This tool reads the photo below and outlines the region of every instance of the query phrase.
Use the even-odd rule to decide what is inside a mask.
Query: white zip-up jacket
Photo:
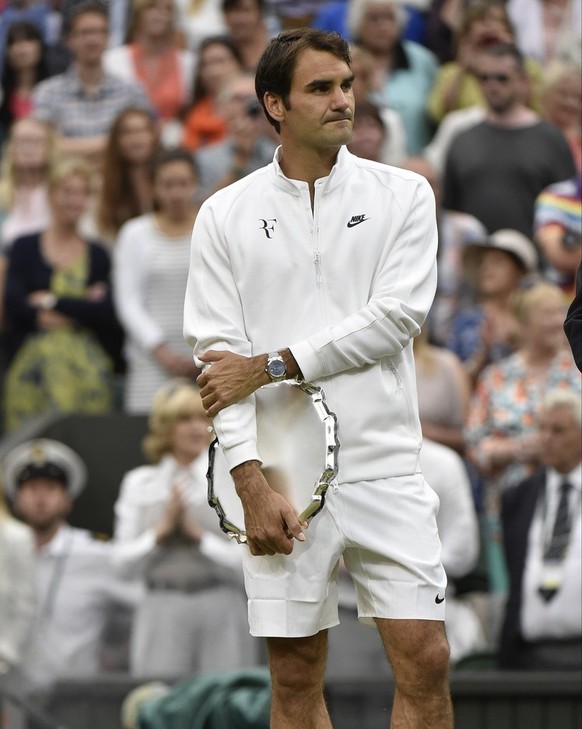
[[[229,350],[248,356],[290,348],[306,380],[322,386],[330,409],[337,415],[340,447],[338,481],[352,483],[420,472],[419,455],[422,440],[418,413],[412,344],[431,306],[436,286],[437,233],[434,197],[427,181],[416,173],[357,158],[342,147],[330,175],[316,181],[313,211],[307,182],[288,179],[280,169],[277,150],[273,163],[211,196],[202,206],[193,229],[191,260],[185,305],[184,335],[197,355],[210,349]],[[230,468],[250,459],[262,460],[256,442],[255,399],[256,394],[226,408],[214,418],[214,426]]]

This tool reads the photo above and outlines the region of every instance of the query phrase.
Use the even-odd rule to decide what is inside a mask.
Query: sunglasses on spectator
[[[483,73],[485,74],[477,74],[478,79],[481,83],[485,83],[491,81],[495,81],[503,84],[508,83],[511,79],[510,75],[504,74],[489,74]]]

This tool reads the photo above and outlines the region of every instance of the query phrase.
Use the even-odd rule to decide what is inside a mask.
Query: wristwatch
[[[267,354],[267,364],[265,369],[272,383],[273,382],[279,382],[285,380],[287,377],[287,369],[284,361],[279,352],[274,352]]]

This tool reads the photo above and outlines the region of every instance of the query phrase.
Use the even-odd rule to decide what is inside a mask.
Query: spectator
[[[402,166],[425,177],[431,186],[435,196],[437,221],[439,233],[437,293],[429,314],[429,321],[431,341],[443,346],[448,342],[452,322],[457,312],[467,305],[469,300],[467,288],[462,269],[462,254],[465,246],[486,239],[487,233],[482,223],[470,215],[444,209],[442,205],[442,187],[439,176],[429,161],[422,157],[410,157],[403,162]]]
[[[544,72],[541,91],[541,113],[544,118],[562,130],[570,146],[576,165],[579,174],[582,174],[582,71],[579,65],[572,63],[554,61]]]
[[[455,580],[462,578],[475,566],[479,552],[479,529],[468,476],[464,463],[458,454],[450,448],[425,438],[420,453],[421,466],[440,502],[437,521],[441,545],[441,558],[448,580],[446,593],[447,607],[445,626],[451,651],[451,662],[456,663],[467,655],[487,648],[487,633],[473,604],[473,595],[455,596]],[[340,597],[340,624],[329,632],[329,651],[326,678],[353,678],[362,672],[369,674],[379,670],[385,660],[382,643],[374,631],[362,631],[358,626],[356,595],[353,583],[344,565],[340,563],[339,583]]]
[[[2,687],[9,687],[18,681],[18,668],[21,661],[26,639],[33,624],[36,607],[36,599],[34,581],[34,542],[31,530],[25,525],[11,516],[6,505],[4,494],[0,484],[0,696]],[[0,710],[4,709],[0,698]]]
[[[130,219],[151,211],[153,199],[151,172],[152,162],[160,148],[157,125],[149,112],[138,108],[129,108],[122,111],[114,121],[108,136],[104,153],[102,176],[96,214],[97,229],[102,240],[112,245],[116,238],[122,225]]]
[[[520,328],[512,308],[512,298],[520,286],[526,274],[533,274],[538,270],[539,262],[537,251],[530,240],[513,230],[500,230],[481,241],[466,246],[463,252],[465,278],[470,284],[474,293],[473,306],[464,308],[455,317],[448,346],[462,361],[473,385],[485,366],[505,358],[515,351],[519,343]]]
[[[576,269],[581,259],[582,247],[582,175],[578,174],[575,178],[551,185],[543,190],[536,200],[534,221],[535,237],[543,255],[546,276],[559,285],[564,290],[569,304],[574,295]]]
[[[352,139],[348,146],[349,151],[359,157],[378,162],[384,162],[383,156],[388,132],[386,126],[378,108],[371,102],[364,101],[358,104],[358,111],[354,121]]]
[[[101,246],[85,239],[78,233],[78,224],[88,201],[91,173],[85,162],[73,159],[64,161],[56,167],[48,184],[52,221],[44,231],[19,238],[10,251],[6,283],[6,307],[8,351],[13,358],[5,381],[6,426],[11,430],[20,425],[28,418],[50,412],[104,413],[112,408],[112,361],[106,352],[105,346],[114,354],[116,325],[109,287],[109,256]]]
[[[143,444],[145,453],[152,464],[134,469],[124,476],[115,508],[116,563],[124,576],[144,578],[148,589],[136,613],[131,650],[131,670],[134,675],[162,678],[182,678],[196,672],[240,667],[251,660],[252,644],[248,636],[242,581],[241,551],[220,529],[216,515],[208,508],[206,478],[209,438],[209,424],[196,386],[185,380],[172,380],[160,389],[155,398],[149,421],[149,430]]]
[[[107,44],[108,32],[108,18],[106,6],[98,2],[82,2],[74,7],[67,15],[63,32],[74,58],[73,62],[66,72],[47,79],[36,86],[33,94],[34,116],[52,124],[57,130],[64,153],[84,156],[98,165],[105,146],[110,127],[121,110],[128,107],[150,108],[146,95],[138,84],[128,83],[105,71],[102,64],[102,58]]]
[[[174,0],[133,0],[133,16],[129,43],[106,51],[103,58],[103,66],[106,72],[119,77],[128,83],[139,83],[145,90],[160,123],[162,140],[166,146],[176,146],[181,136],[181,125],[177,121],[191,100],[194,74],[195,56],[191,51],[179,48],[176,27],[176,9]]]
[[[422,151],[422,156],[430,163],[440,180],[444,179],[445,166],[450,147],[455,138],[462,132],[474,127],[486,118],[486,108],[478,106],[472,106],[448,113],[439,124],[433,137],[429,143]]]
[[[222,8],[222,0],[176,0],[179,26],[185,38],[187,47],[198,54],[202,42],[208,37],[225,34],[226,30]]]
[[[264,16],[264,0],[222,0],[222,7],[224,18],[228,33],[236,46],[243,61],[243,68],[250,73],[254,72],[259,59],[266,47],[269,39],[269,35]]]
[[[431,119],[438,125],[450,111],[477,106],[485,106],[485,99],[477,77],[479,58],[484,49],[500,43],[514,44],[514,33],[506,9],[505,3],[501,0],[469,6],[464,12],[457,40],[457,50],[455,59],[440,68],[428,101],[428,109]],[[539,89],[542,71],[539,64],[531,59],[525,59],[524,64],[527,80],[524,86],[524,101],[529,107],[539,110]]]
[[[581,529],[581,475],[582,440],[580,391],[554,390],[548,392],[542,403],[539,419],[539,453],[543,468],[504,495],[502,515],[505,551],[510,577],[510,591],[505,613],[499,653],[499,662],[502,668],[525,670],[582,670]]]
[[[432,0],[429,6],[426,22],[426,46],[434,53],[440,65],[445,64],[454,60],[456,51],[456,38],[462,22],[464,4],[463,0]]]
[[[323,3],[311,24],[312,27],[322,30],[337,32],[349,41],[353,40],[348,23],[349,0],[331,0]],[[426,27],[425,11],[430,2],[413,2],[403,4],[406,13],[406,17],[402,35],[403,39],[409,40],[424,44],[426,36]]]
[[[580,375],[566,346],[562,328],[565,307],[561,290],[548,282],[540,282],[518,294],[515,301],[515,311],[521,330],[521,345],[514,354],[487,367],[478,379],[470,407],[466,429],[467,455],[483,479],[485,488],[484,525],[485,555],[491,590],[495,594],[492,603],[492,612],[497,611],[507,586],[507,577],[501,549],[499,518],[499,498],[506,490],[532,474],[539,465],[539,435],[535,429],[544,393],[550,389],[567,388],[580,392]]]
[[[0,80],[2,95],[0,106],[0,139],[5,140],[14,121],[29,115],[32,110],[32,104],[31,93],[34,86],[48,76],[45,47],[41,33],[37,25],[26,21],[14,22],[9,28],[6,36],[5,57],[2,67],[2,76]]]
[[[223,141],[227,134],[226,123],[219,110],[218,97],[228,81],[242,72],[242,59],[237,48],[228,36],[212,36],[203,40],[199,46],[198,65],[193,94],[192,105],[185,117],[184,123],[183,146],[193,153],[201,147]]]
[[[562,133],[525,106],[522,100],[525,76],[522,56],[512,45],[496,45],[484,51],[479,58],[478,75],[487,103],[485,120],[455,137],[449,149],[444,180],[444,205],[447,209],[470,213],[482,222],[489,232],[505,228],[514,229],[531,239],[535,199],[540,191],[550,184],[573,176],[575,172],[574,162],[568,145]]]
[[[427,98],[436,76],[437,64],[432,54],[420,44],[402,39],[402,33],[405,21],[405,9],[395,0],[353,0],[349,9],[349,26],[355,42],[368,50],[374,57],[378,90],[375,101],[398,112],[406,130],[407,154],[418,154],[434,134],[426,112]]]
[[[539,461],[539,437],[534,429],[544,391],[560,387],[579,388],[580,378],[565,342],[562,327],[565,307],[560,290],[552,284],[542,281],[516,295],[514,307],[521,330],[521,345],[514,354],[486,368],[477,383],[467,423],[467,438],[471,460],[485,477],[496,482],[501,490],[514,486],[525,477],[532,474]]]
[[[456,582],[469,573],[476,565],[479,554],[479,527],[471,490],[471,483],[464,463],[458,453],[442,444],[433,441],[425,437],[420,454],[421,467],[440,501],[437,523],[441,540],[441,558],[448,580],[446,595],[447,609],[445,624],[453,664],[473,653],[485,650],[487,646],[487,626],[482,623],[478,612],[472,601],[472,594],[456,596]]]
[[[135,413],[148,413],[155,393],[168,379],[177,376],[194,378],[199,372],[193,362],[190,350],[184,341],[182,331],[182,314],[188,271],[191,231],[198,210],[194,201],[197,185],[197,177],[191,156],[184,150],[177,149],[161,153],[154,163],[153,182],[154,211],[129,221],[121,228],[114,252],[114,290],[117,313],[126,333],[126,356],[128,368],[125,386],[125,411]]]
[[[326,0],[270,0],[270,5],[274,9],[283,30],[293,29],[311,26],[314,19],[318,11],[326,4]]]
[[[374,56],[361,46],[351,46],[352,64],[351,68],[354,75],[352,89],[359,115],[363,105],[372,104],[377,92]],[[386,107],[374,104],[377,108],[385,128],[384,142],[380,161],[398,166],[402,163],[406,156],[406,136],[402,121],[398,113]]]
[[[578,267],[576,277],[576,293],[574,299],[570,305],[564,325],[564,329],[573,355],[578,369],[582,372],[582,261]]]
[[[228,134],[224,141],[201,149],[194,155],[200,178],[200,186],[199,199],[204,200],[211,194],[267,164],[272,160],[276,144],[266,129],[267,123],[262,114],[254,89],[254,78],[250,75],[245,74],[236,77],[227,84],[219,96],[219,108],[227,124]]]
[[[420,419],[424,438],[451,448],[462,455],[464,451],[463,427],[468,411],[470,395],[470,383],[460,361],[456,355],[443,347],[436,346],[430,343],[427,329],[425,327],[414,341],[414,350],[416,366],[416,378]]]
[[[566,58],[580,62],[580,40],[582,24],[582,6],[578,0],[567,0],[557,3],[546,0],[508,0],[507,8],[517,33],[517,45],[522,53],[536,59],[545,66],[553,60]]]
[[[18,688],[28,691],[46,691],[59,679],[67,677],[77,678],[95,676],[100,670],[99,654],[102,639],[110,611],[115,607],[133,608],[141,593],[139,585],[124,583],[116,578],[111,565],[112,545],[95,539],[85,530],[69,526],[67,519],[76,498],[85,486],[86,468],[77,453],[62,443],[53,440],[39,439],[23,443],[10,450],[4,460],[6,491],[16,513],[33,530],[36,548],[36,588],[38,608],[33,629],[28,637],[22,664],[23,680]]]
[[[1,223],[0,242],[0,328],[4,324],[4,286],[8,251],[17,238],[46,228],[50,221],[50,211],[47,189],[47,180],[57,160],[56,138],[49,126],[42,122],[29,118],[16,121],[12,126],[9,137],[5,146],[0,169],[0,219]]]
[[[6,39],[9,29],[13,23],[24,21],[34,24],[39,30],[44,41],[48,42],[49,18],[50,10],[46,3],[37,2],[37,0],[7,0],[2,6],[0,14],[0,61],[4,61]],[[0,64],[0,73],[4,70]]]

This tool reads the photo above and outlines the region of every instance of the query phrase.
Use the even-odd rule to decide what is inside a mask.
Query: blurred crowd
[[[582,21],[580,0],[81,0],[0,0],[0,370],[2,374],[1,433],[18,445],[4,453],[3,477],[7,506],[0,511],[0,685],[24,684],[36,690],[65,675],[104,671],[103,632],[117,608],[130,614],[127,667],[136,677],[179,678],[202,670],[233,669],[262,662],[261,653],[247,635],[238,549],[225,538],[205,500],[208,427],[194,382],[199,373],[181,333],[191,231],[199,208],[209,195],[272,161],[278,137],[265,118],[254,91],[254,69],[270,38],[282,30],[309,25],[343,34],[352,45],[356,113],[351,153],[426,176],[435,192],[439,230],[438,281],[435,303],[415,347],[425,475],[439,496],[443,562],[449,576],[447,625],[454,664],[485,654],[502,667],[580,667],[581,616],[580,314],[577,343],[570,346],[562,329],[568,308],[573,305],[582,249]],[[101,415],[110,413],[148,414],[150,427],[144,446],[144,466],[129,472],[120,484],[112,540],[101,543],[66,520],[84,480],[83,463],[65,444],[27,439],[41,419],[61,414]],[[357,619],[348,581],[344,581],[341,613],[348,628]],[[378,645],[356,641],[371,666]]]

